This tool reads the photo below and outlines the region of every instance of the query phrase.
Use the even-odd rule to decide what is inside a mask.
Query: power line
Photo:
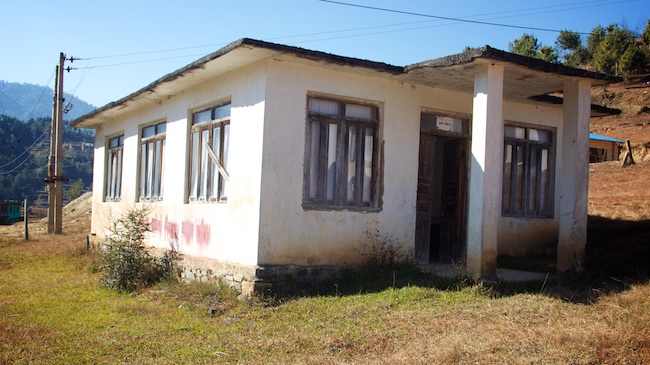
[[[39,146],[43,141],[48,134],[49,128],[46,128],[39,137],[36,138],[32,144],[28,147],[20,154],[12,160],[5,164],[1,166],[0,167],[0,168],[4,168],[10,165],[19,159],[25,154],[30,151],[33,146],[40,140]],[[38,146],[34,148],[38,148]]]
[[[8,171],[4,172],[0,172],[0,175],[6,175],[15,172],[15,171],[32,157],[32,155],[28,155],[26,158],[12,169]],[[36,146],[37,149],[45,140],[46,139],[42,139],[39,144],[39,145]],[[14,161],[16,160],[15,158]]]
[[[570,10],[623,3],[636,2],[640,0],[625,0],[614,2],[602,3],[609,0],[600,0],[584,1],[564,4],[503,11],[473,15],[454,18],[416,13],[373,7],[341,2],[324,0],[317,0],[319,1],[337,4],[383,11],[413,15],[441,20],[448,20],[460,22],[466,22],[490,25],[512,27],[534,30],[538,28],[513,26],[504,24],[467,20],[467,18],[472,18],[511,13],[517,13],[548,9],[561,9],[541,12],[522,14],[517,14],[504,17],[490,18],[496,19]],[[137,52],[80,58],[74,58],[74,61],[81,60],[91,60],[126,57],[137,56],[149,54],[173,52],[194,49],[213,47],[221,47],[228,43],[215,43],[212,44],[157,50]],[[392,27],[429,22],[427,21],[411,22],[339,30],[292,35],[266,38],[266,40],[271,41],[283,39],[304,37],[336,33],[348,32],[372,29]],[[72,70],[76,70],[97,68],[131,64],[132,63],[116,63],[118,64],[103,65],[91,67],[75,68],[69,68]],[[135,63],[150,62],[171,59],[171,57],[167,57],[133,62]],[[597,4],[589,6],[569,7],[584,4]],[[195,56],[196,55],[177,56],[176,58]],[[549,31],[556,32],[560,32],[560,30],[546,29]],[[420,29],[422,28],[409,28],[405,30]],[[362,35],[374,34],[376,33],[365,33]],[[590,33],[577,32],[581,34],[588,34]],[[404,31],[401,29],[395,31]],[[302,41],[302,43],[310,41]]]
[[[387,12],[399,14],[416,16],[442,20],[483,25],[495,26],[509,28],[541,31],[557,33],[563,32],[562,30],[525,26],[506,24],[475,20],[426,14],[392,9],[356,4],[332,0],[316,0],[322,2],[346,6],[371,10]],[[588,35],[591,33],[579,32],[575,32],[584,35]],[[638,1],[636,0],[632,0],[630,1],[621,1],[624,2]]]

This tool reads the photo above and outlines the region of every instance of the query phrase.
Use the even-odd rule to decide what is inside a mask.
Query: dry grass
[[[586,275],[553,283],[493,291],[459,281],[442,283],[432,278],[407,281],[393,288],[392,279],[372,286],[362,278],[317,295],[238,302],[228,289],[203,285],[164,284],[134,295],[123,295],[98,287],[98,275],[92,271],[94,255],[83,250],[90,217],[87,204],[67,207],[64,236],[46,236],[46,221],[32,221],[30,242],[22,242],[22,225],[0,227],[0,363],[24,364],[119,363],[156,364],[270,363],[325,364],[335,363],[364,364],[650,364],[650,211],[650,190],[645,186],[650,179],[650,162],[622,169],[617,162],[590,165],[589,211],[590,217]],[[613,285],[602,285],[602,279],[625,278]],[[623,122],[608,126],[618,128]]]
[[[347,291],[343,293],[239,302],[226,289],[204,285],[164,284],[134,295],[123,295],[99,288],[97,275],[89,271],[95,256],[82,250],[88,222],[83,212],[66,221],[66,235],[53,237],[44,234],[44,221],[32,224],[32,241],[21,242],[21,226],[0,227],[0,256],[0,363],[136,363],[143,364],[176,363],[295,363],[314,364],[337,363],[360,364],[467,364],[650,363],[650,282],[639,282],[615,291],[593,295],[594,300],[585,304],[543,294],[540,287],[527,293],[500,295],[493,291],[459,282],[437,286],[432,279],[422,285],[403,285],[394,288],[387,282],[383,289]]]

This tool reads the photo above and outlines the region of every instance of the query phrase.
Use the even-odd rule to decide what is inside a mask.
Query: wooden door
[[[460,259],[463,251],[464,203],[464,186],[465,178],[464,159],[465,155],[464,150],[464,140],[460,139],[447,139],[444,145],[444,154],[442,170],[441,212],[440,245],[440,262],[454,262]]]
[[[449,137],[426,133],[421,133],[420,137],[418,183],[416,207],[415,258],[418,263],[425,264],[432,262],[438,262],[449,263],[459,261],[464,254],[464,247],[465,239],[464,228],[466,177],[466,139]]]
[[[416,204],[416,222],[415,245],[415,258],[417,263],[424,264],[429,263],[430,253],[431,230],[432,216],[432,203],[435,154],[436,138],[430,134],[421,133],[420,137],[419,154],[417,195]]]

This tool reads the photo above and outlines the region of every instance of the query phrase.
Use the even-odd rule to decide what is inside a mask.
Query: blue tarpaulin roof
[[[589,136],[590,139],[595,140],[612,142],[616,142],[621,143],[625,141],[621,140],[605,136],[596,134],[594,133],[590,133]]]

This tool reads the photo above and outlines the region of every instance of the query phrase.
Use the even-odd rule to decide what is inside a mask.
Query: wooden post
[[[28,240],[29,239],[28,226],[28,202],[27,198],[25,198],[24,203],[24,240]]]
[[[622,165],[624,167],[628,165],[632,165],[635,164],[631,148],[631,144],[629,138],[628,140],[627,138],[626,143],[627,150],[623,160]]]

